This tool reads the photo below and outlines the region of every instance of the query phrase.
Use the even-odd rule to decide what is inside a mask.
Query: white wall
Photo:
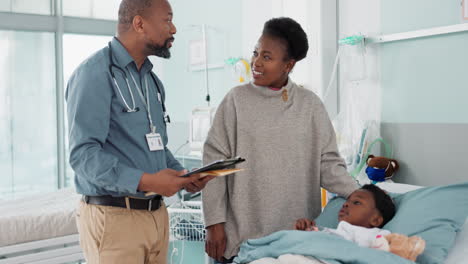
[[[318,70],[319,68],[320,78],[319,82],[321,89],[321,97],[324,102],[328,112],[331,118],[335,117],[338,109],[337,104],[337,87],[336,76],[333,84],[329,89],[331,91],[326,91],[331,78],[334,62],[337,52],[337,2],[334,0],[320,0],[318,11],[319,30],[318,34],[319,38],[318,49],[319,63]]]

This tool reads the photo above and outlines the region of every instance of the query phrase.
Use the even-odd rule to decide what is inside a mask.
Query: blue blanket
[[[293,231],[280,231],[258,239],[252,239],[248,240],[241,245],[239,253],[235,259],[235,263],[247,263],[261,258],[268,257],[276,258],[284,254],[292,254],[310,256],[335,264],[373,264],[377,263],[382,264],[413,264],[415,263],[388,252],[358,246],[356,243],[346,240],[338,236],[321,232]]]

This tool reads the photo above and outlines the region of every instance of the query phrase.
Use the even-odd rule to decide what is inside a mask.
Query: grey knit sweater
[[[227,246],[224,255],[227,259],[236,255],[242,242],[247,239],[262,237],[278,230],[292,229],[296,220],[303,217],[314,218],[321,212],[321,202],[320,187],[343,196],[347,196],[358,187],[346,170],[345,164],[338,152],[333,128],[322,102],[314,93],[299,86],[288,80],[288,84],[279,91],[257,86],[251,83],[233,88],[225,97],[217,110],[213,125],[210,130],[204,146],[203,163],[207,163],[215,160],[239,156],[246,158],[246,162],[240,164],[236,167],[246,169],[236,174],[217,178],[208,183],[203,192],[203,206],[206,226],[224,222],[227,236]]]

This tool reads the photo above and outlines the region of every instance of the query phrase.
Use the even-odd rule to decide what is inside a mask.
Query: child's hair
[[[361,189],[371,192],[374,198],[376,208],[380,213],[382,215],[383,219],[382,225],[379,227],[382,227],[390,221],[394,216],[396,212],[396,208],[392,198],[383,190],[377,186],[372,184],[366,184],[361,187]]]

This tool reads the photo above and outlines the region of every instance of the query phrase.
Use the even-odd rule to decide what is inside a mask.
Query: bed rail
[[[0,264],[21,264],[25,263],[30,264],[59,264],[83,260],[84,258],[82,251],[79,245],[79,236],[75,234],[66,236],[30,242],[14,245],[2,247],[0,249]]]

